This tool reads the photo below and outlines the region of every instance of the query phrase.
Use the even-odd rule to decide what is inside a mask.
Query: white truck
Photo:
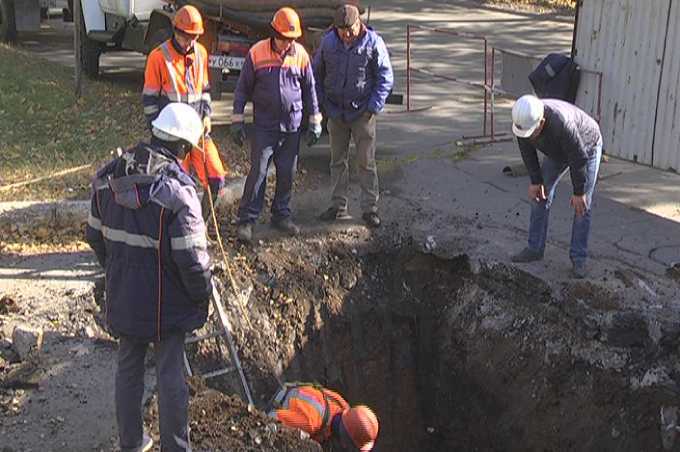
[[[191,4],[197,7],[203,15],[206,32],[200,39],[210,54],[209,66],[213,98],[219,98],[223,89],[232,88],[251,44],[270,34],[269,24],[275,11],[282,6],[294,6],[300,15],[303,26],[303,36],[300,42],[312,52],[324,32],[332,23],[335,8],[347,1],[345,0],[237,0],[80,0],[83,22],[81,28],[81,64],[87,76],[96,77],[99,71],[99,58],[102,52],[121,50],[134,50],[145,54],[172,35],[172,20],[175,11],[186,4]]]

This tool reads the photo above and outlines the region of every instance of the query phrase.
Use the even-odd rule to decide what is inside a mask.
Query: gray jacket
[[[595,120],[579,108],[567,102],[555,99],[541,99],[545,107],[544,115],[546,122],[541,134],[534,140],[518,138],[518,142],[522,157],[530,176],[532,184],[543,184],[543,179],[537,153],[539,150],[549,158],[560,163],[565,163],[569,165],[574,195],[584,195],[586,178],[586,162],[595,155],[596,146],[602,145],[602,137],[599,126]]]

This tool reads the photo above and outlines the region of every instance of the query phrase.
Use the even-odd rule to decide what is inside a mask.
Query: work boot
[[[362,216],[362,218],[366,223],[369,227],[376,228],[378,228],[381,224],[381,220],[377,213],[378,212],[365,212]]]
[[[277,229],[291,236],[297,236],[300,232],[300,228],[292,221],[290,217],[281,219],[273,220],[272,225]]]
[[[253,235],[253,225],[250,223],[242,223],[237,226],[237,235],[238,239],[244,242],[251,242]]]
[[[339,209],[335,207],[330,207],[319,216],[319,220],[330,222],[338,220],[346,220],[351,218],[348,213],[346,209]]]
[[[530,249],[531,248],[524,248],[520,253],[511,256],[511,261],[515,263],[526,263],[541,260],[543,259],[543,253],[538,252]]]
[[[582,279],[586,278],[588,273],[587,270],[586,263],[584,262],[573,262],[572,273],[572,277],[575,279]]]
[[[143,437],[141,451],[143,452],[147,452],[153,449],[153,442],[152,438],[145,433],[144,432]]]

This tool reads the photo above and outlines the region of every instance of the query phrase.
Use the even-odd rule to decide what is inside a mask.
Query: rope
[[[214,206],[210,184],[206,183],[206,189],[207,193],[203,194],[208,196],[212,220],[215,228],[216,236],[217,240],[228,277],[229,282],[236,299],[239,300],[239,309],[242,315],[245,319],[250,329],[252,328],[245,306],[248,300],[242,300],[241,296],[242,292],[236,282],[229,264],[222,240]],[[201,140],[201,146],[200,150],[203,154],[203,158],[206,181],[207,183],[208,175],[207,154],[205,150],[205,134],[203,134]],[[208,234],[207,229],[205,234]]]

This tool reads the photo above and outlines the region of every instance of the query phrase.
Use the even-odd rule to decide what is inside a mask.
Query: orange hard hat
[[[302,35],[302,31],[299,17],[295,10],[289,7],[283,7],[276,12],[271,23],[272,28],[279,34],[287,38],[294,39],[298,38]]]
[[[343,425],[355,446],[361,451],[371,451],[373,448],[378,435],[379,427],[378,419],[371,409],[362,405],[345,410],[341,417]]]
[[[196,35],[200,35],[204,33],[203,22],[201,15],[197,8],[191,5],[186,5],[178,10],[174,18],[174,27],[188,34]]]

